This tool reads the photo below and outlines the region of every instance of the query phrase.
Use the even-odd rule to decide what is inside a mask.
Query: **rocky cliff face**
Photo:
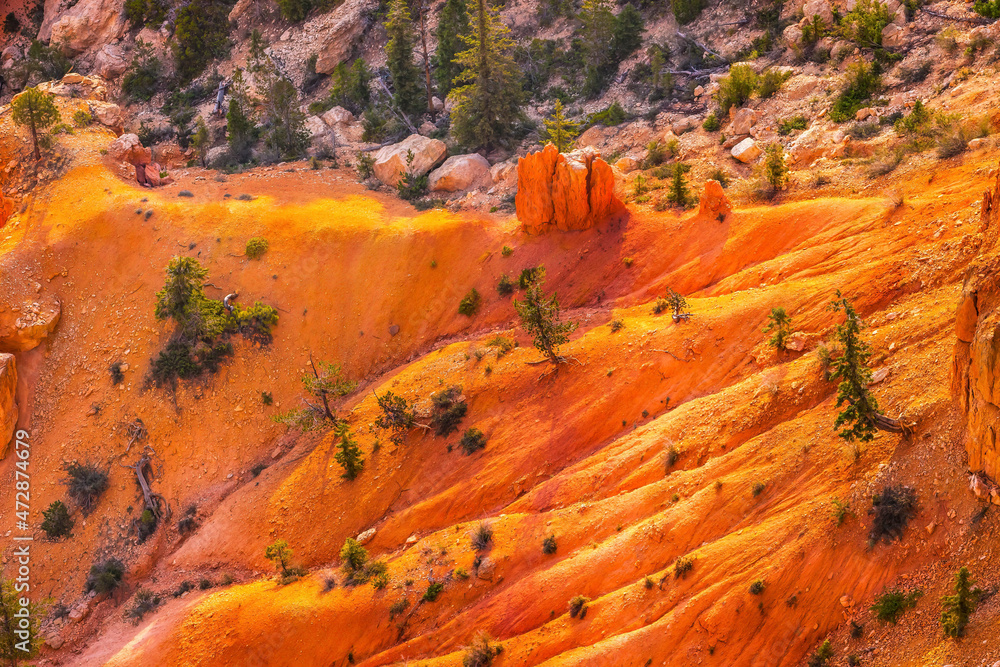
[[[982,244],[979,258],[970,265],[963,288],[956,319],[956,341],[953,368],[952,389],[967,419],[966,447],[971,470],[984,472],[995,480],[1000,473],[1000,452],[997,441],[1000,413],[1000,249],[997,245],[998,228],[1000,224],[1000,173],[996,173],[995,186],[983,194],[979,235]]]
[[[17,379],[14,355],[0,353],[0,460],[5,457],[8,449],[8,445],[13,435],[18,417],[18,410],[15,401],[15,395]]]
[[[615,178],[611,168],[592,148],[582,149],[566,155],[559,153],[554,145],[548,143],[543,150],[528,155],[518,160],[518,187],[515,201],[518,218],[529,233],[543,233],[554,228],[564,231],[588,229],[604,222],[623,206],[615,193]]]

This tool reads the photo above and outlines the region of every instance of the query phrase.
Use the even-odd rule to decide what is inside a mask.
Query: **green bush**
[[[494,645],[492,637],[484,633],[480,633],[475,637],[470,646],[466,647],[462,663],[463,667],[490,667],[495,657],[500,655],[503,651],[502,645],[498,644]]]
[[[684,25],[696,19],[707,4],[707,0],[671,0],[672,10],[677,21],[680,25]]]
[[[976,0],[974,7],[974,11],[980,15],[990,19],[1000,19],[1000,0]]]
[[[81,509],[85,515],[89,514],[99,498],[108,487],[108,474],[100,469],[95,465],[91,464],[73,462],[64,466],[69,478],[64,480],[68,487],[68,495]]]
[[[259,237],[252,237],[246,242],[245,251],[246,257],[252,260],[260,259],[267,251],[269,247],[269,243],[265,238]]]
[[[460,444],[466,455],[470,455],[484,448],[487,444],[487,440],[484,434],[477,428],[473,427],[465,431],[461,439]]]
[[[752,495],[755,497],[759,496],[766,488],[766,482],[758,481],[753,484],[752,489]]]
[[[434,602],[438,597],[444,588],[444,584],[441,582],[430,583],[421,600],[427,602]]]
[[[544,276],[544,268],[540,266],[536,267],[531,267],[523,269],[520,274],[518,280],[519,289],[526,290],[540,278]]]
[[[543,540],[543,545],[542,549],[544,554],[549,555],[556,553],[557,549],[557,542],[554,534],[547,537]]]
[[[499,296],[504,297],[514,294],[515,288],[513,281],[505,274],[502,274],[499,280],[496,289]]]
[[[778,130],[778,134],[782,136],[788,136],[792,131],[799,130],[805,130],[808,125],[807,119],[802,115],[797,115],[791,118],[779,121]]]
[[[760,579],[753,581],[749,588],[749,592],[753,595],[758,595],[762,594],[766,587],[766,585],[764,581]]]
[[[312,7],[312,0],[276,0],[278,6],[281,13],[282,17],[291,22],[298,22],[303,20]]]
[[[791,71],[783,72],[777,70],[767,69],[759,78],[757,89],[760,98],[765,99],[771,97],[780,90],[782,86],[792,75]]]
[[[89,125],[92,123],[93,119],[89,112],[81,109],[75,112],[73,116],[73,124],[81,128]]]
[[[122,91],[133,101],[149,101],[155,95],[158,90],[162,74],[162,66],[159,60],[153,53],[152,46],[141,39],[137,39],[132,61],[122,80]]]
[[[587,119],[587,126],[598,125],[602,125],[607,127],[616,126],[624,122],[627,118],[627,114],[619,102],[615,101],[608,107],[603,110],[590,114]]]
[[[749,65],[740,64],[731,66],[728,76],[722,78],[719,82],[720,87],[716,94],[716,99],[723,115],[728,114],[731,108],[743,106],[752,96],[757,89],[759,78],[755,71]]]
[[[871,608],[879,622],[895,624],[903,612],[915,606],[918,600],[923,594],[921,590],[917,589],[906,592],[899,589],[889,589],[877,597]]]
[[[415,158],[413,152],[408,150],[407,155],[407,169],[403,176],[398,180],[396,185],[398,196],[402,199],[409,201],[417,199],[426,193],[428,186],[428,175],[416,175],[412,170],[412,164]]]
[[[679,556],[674,563],[674,572],[675,578],[686,578],[687,574],[693,569],[694,559],[689,556]]]
[[[870,534],[870,540],[873,544],[882,539],[889,541],[893,538],[901,536],[909,520],[916,513],[917,497],[913,489],[901,486],[888,486],[880,493],[874,496],[872,501],[874,518]]]
[[[978,588],[974,588],[968,569],[963,565],[955,576],[954,585],[954,594],[943,596],[941,600],[942,607],[941,622],[945,635],[954,638],[962,636],[970,615],[975,609],[982,595],[982,591]]]
[[[116,558],[110,558],[98,563],[93,564],[85,582],[85,592],[95,591],[99,594],[110,593],[120,586],[125,572],[124,564]]]
[[[461,399],[462,387],[455,385],[432,396],[432,406],[431,425],[438,436],[445,436],[457,430],[459,424],[466,414],[468,407],[465,401]]]
[[[230,28],[228,15],[232,7],[232,0],[193,0],[178,11],[176,19],[172,49],[179,80],[186,83],[199,76],[213,58],[224,56],[229,46],[228,34]]]
[[[589,599],[581,595],[577,595],[570,600],[569,605],[570,618],[575,618],[579,617],[580,621],[584,619],[587,613],[587,608]]]
[[[344,63],[339,64],[332,74],[332,85],[329,99],[331,106],[340,106],[350,111],[356,115],[364,113],[371,105],[370,83],[373,75],[363,58],[359,58],[349,67]]]
[[[486,549],[493,540],[493,530],[491,524],[481,520],[473,532],[471,542],[474,549],[478,551],[482,551]]]
[[[829,117],[835,122],[841,123],[853,119],[858,110],[869,104],[873,96],[877,94],[881,88],[881,77],[877,62],[870,65],[863,61],[859,61],[849,67],[846,77],[844,88],[829,111]]]
[[[136,594],[132,606],[125,612],[125,617],[133,622],[133,624],[138,624],[143,618],[148,613],[155,610],[161,603],[161,597],[147,589],[139,589]]]
[[[812,656],[808,659],[807,663],[808,667],[826,667],[829,661],[833,656],[834,653],[829,639],[826,639]]]
[[[702,125],[705,130],[709,132],[714,132],[719,130],[721,126],[721,123],[717,116],[717,115],[714,111],[707,116]]]
[[[475,288],[471,288],[469,292],[461,299],[458,310],[459,313],[468,317],[473,317],[479,311],[482,301],[481,295]]]
[[[51,503],[47,510],[43,510],[43,520],[41,527],[49,539],[55,540],[64,537],[70,536],[74,523],[70,517],[67,507],[61,501],[57,500]]]
[[[871,48],[878,48],[882,45],[882,30],[891,23],[894,17],[885,4],[880,0],[858,0],[854,8],[844,16],[841,22],[841,31],[844,37],[864,47]]]
[[[11,35],[20,32],[21,25],[19,20],[14,12],[9,12],[6,16],[3,23],[3,30],[5,34]]]

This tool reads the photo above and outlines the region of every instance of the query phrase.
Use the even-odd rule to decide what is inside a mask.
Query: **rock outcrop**
[[[788,148],[789,160],[790,164],[800,167],[807,167],[820,158],[837,158],[844,157],[846,153],[848,138],[842,130],[829,130],[819,126],[812,126],[799,135]]]
[[[52,45],[58,47],[65,56],[76,56],[96,46],[109,43],[126,32],[123,0],[81,0],[75,4],[71,4],[69,9],[62,11],[59,16],[47,24],[43,24],[40,38],[48,40]]]
[[[705,182],[705,187],[700,199],[699,216],[708,217],[721,221],[732,211],[732,206],[721,184],[715,180],[709,180]]]
[[[374,159],[374,174],[382,183],[394,187],[407,171],[417,176],[421,176],[429,172],[443,161],[447,154],[447,147],[442,141],[425,137],[414,133],[401,142],[389,146],[385,146],[376,153]],[[407,166],[408,153],[412,151],[413,163]]]
[[[339,64],[348,60],[352,54],[358,42],[367,29],[370,21],[368,17],[373,14],[378,5],[377,0],[347,0],[323,19],[325,23],[322,32],[323,37],[317,53],[316,72],[322,74],[331,74]]]
[[[6,312],[0,313],[0,352],[21,352],[34,349],[52,332],[60,320],[61,312],[61,303],[54,296],[37,301],[25,303],[22,307]]]
[[[15,360],[13,354],[0,353],[0,460],[6,456],[7,449],[14,432],[18,417],[18,410],[15,401],[15,395],[17,380]]]
[[[112,44],[105,44],[97,53],[95,57],[94,71],[106,80],[111,80],[123,74],[128,67],[124,52],[120,46]]]
[[[0,228],[4,227],[12,214],[13,214],[14,202],[13,200],[0,194]]]
[[[1000,444],[997,439],[1000,428],[1000,248],[996,247],[1000,224],[1000,172],[993,189],[985,192],[982,201],[980,228],[976,238],[981,241],[979,257],[969,267],[958,308],[956,320],[956,340],[952,372],[952,391],[966,417],[967,424],[966,443],[970,470],[984,473],[995,480],[1000,476]]]
[[[489,162],[480,155],[475,154],[451,156],[439,167],[429,174],[429,187],[430,191],[451,192],[461,192],[491,185],[492,181]]]
[[[588,229],[604,222],[620,209],[623,205],[615,193],[615,178],[611,167],[590,147],[566,155],[560,154],[553,144],[547,144],[544,149],[519,159],[517,168],[518,188],[515,200],[517,216],[528,233],[543,233],[554,228],[564,231]]]

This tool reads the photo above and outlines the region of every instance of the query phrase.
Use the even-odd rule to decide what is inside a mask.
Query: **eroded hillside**
[[[1,317],[55,303],[61,317],[37,348],[17,352],[19,426],[30,431],[33,513],[64,497],[65,462],[90,461],[110,473],[110,487],[89,517],[76,511],[72,538],[35,544],[34,585],[70,615],[46,623],[41,665],[201,665],[460,664],[473,637],[486,631],[504,647],[495,664],[798,665],[829,636],[839,665],[855,654],[867,665],[976,664],[1000,658],[990,630],[1000,616],[995,597],[984,599],[960,642],[942,637],[938,602],[958,567],[966,564],[985,591],[998,583],[991,559],[998,519],[969,493],[962,414],[950,391],[956,312],[967,272],[996,234],[981,225],[982,193],[995,183],[995,156],[974,152],[921,171],[915,166],[866,193],[837,192],[804,201],[738,209],[723,218],[630,208],[609,223],[581,232],[526,236],[513,217],[426,212],[359,186],[349,172],[296,163],[227,176],[195,168],[176,172],[177,184],[144,191],[100,151],[114,135],[92,128],[60,140],[61,156],[10,218],[0,241]],[[206,380],[182,381],[176,392],[146,385],[151,361],[172,333],[152,310],[171,256],[195,256],[209,271],[207,293],[276,306],[280,317],[270,346],[237,342],[234,358]],[[822,345],[840,318],[826,308],[838,289],[853,300],[868,327],[880,407],[914,425],[912,437],[884,434],[854,448],[835,434],[836,387],[825,379]],[[341,362],[360,387],[339,406],[363,452],[365,468],[353,482],[342,478],[332,433],[298,434],[270,418],[299,404],[310,357]],[[546,267],[545,291],[558,293],[567,318],[581,322],[557,369],[542,363],[497,282],[538,264]],[[374,395],[390,390],[414,402],[424,423],[434,394],[457,384],[469,405],[459,431],[443,438],[415,427],[398,446],[369,430],[379,412]],[[890,482],[915,488],[920,510],[900,539],[868,545],[871,498]],[[168,502],[172,515],[142,544],[134,534],[143,499],[129,468],[149,446],[152,488]],[[346,539],[365,533],[369,556],[387,562],[388,585],[347,586],[339,553]],[[868,607],[885,586],[920,587],[925,595],[897,626],[875,622]],[[125,562],[125,585],[112,595],[82,595],[89,566],[110,556]],[[773,306],[788,310],[803,350],[776,354],[761,331]],[[309,573],[292,583],[279,582],[263,551],[283,538]],[[679,324],[653,306],[669,287],[687,295],[692,318]],[[159,594],[164,602],[135,625],[126,616],[141,588]],[[486,434],[486,448],[466,456],[458,441],[469,426]],[[459,301],[474,286],[484,298],[474,318],[458,314]],[[246,240],[258,235],[270,243],[260,261],[244,257]],[[500,357],[486,342],[500,332],[520,344]],[[125,427],[141,418],[149,438],[131,446]],[[485,550],[471,544],[482,521],[493,530]],[[834,499],[851,505],[842,526],[832,516]],[[573,597],[588,597],[585,615],[569,614]],[[4,482],[14,478],[14,457],[0,461]],[[124,362],[124,382],[113,385],[109,368]],[[14,517],[4,510],[0,532],[13,531]],[[3,484],[0,501],[12,507],[12,485]],[[431,583],[444,584],[434,600],[423,600]],[[178,522],[188,516],[196,527],[182,534]],[[693,564],[678,577],[678,558]]]

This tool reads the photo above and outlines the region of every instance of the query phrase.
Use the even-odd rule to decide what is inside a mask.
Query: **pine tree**
[[[473,17],[473,33],[462,38],[468,48],[456,56],[457,64],[464,69],[454,82],[462,85],[450,93],[454,103],[452,114],[452,132],[458,142],[472,149],[497,147],[506,143],[513,132],[515,124],[522,116],[520,105],[523,95],[519,71],[513,57],[514,44],[508,27],[502,23],[496,10],[488,7],[485,0],[478,0]]]
[[[356,441],[352,439],[349,427],[345,422],[341,422],[335,429],[335,437],[339,440],[334,458],[344,470],[343,477],[348,480],[354,480],[363,468],[364,462],[360,449]]]
[[[293,159],[304,154],[309,144],[309,134],[305,127],[305,115],[299,108],[299,98],[297,88],[286,78],[282,77],[273,81],[268,90],[268,94],[263,98],[266,121],[269,127],[265,142],[268,147],[276,151],[284,158]]]
[[[677,163],[673,167],[671,182],[668,192],[668,201],[678,206],[683,208],[687,206],[690,198],[688,189],[683,175],[689,170],[689,166],[682,163]]]
[[[469,30],[469,19],[465,0],[447,0],[439,15],[436,33],[437,41],[437,48],[435,54],[435,77],[439,93],[444,98],[451,92],[454,80],[462,71],[461,65],[455,61],[462,45],[462,36],[467,35]]]
[[[37,88],[29,88],[14,98],[11,104],[12,118],[15,124],[27,127],[32,139],[35,161],[40,160],[41,156],[39,146],[38,132],[53,125],[60,121],[60,114],[55,104],[53,95],[42,91]]]
[[[559,152],[562,153],[572,146],[573,142],[578,134],[579,128],[579,124],[566,118],[563,113],[563,106],[561,100],[556,100],[552,117],[544,121],[546,129],[543,139],[548,141],[555,145]]]
[[[786,350],[788,338],[791,332],[791,319],[787,314],[784,308],[772,308],[768,317],[769,321],[768,325],[764,328],[763,333],[775,332],[768,341],[769,345],[779,350]]]
[[[868,363],[871,353],[869,347],[859,336],[863,323],[855,311],[850,301],[838,291],[837,297],[827,309],[837,312],[844,312],[846,321],[835,328],[835,337],[843,350],[843,354],[831,362],[830,380],[839,380],[837,408],[846,403],[847,407],[838,415],[834,425],[835,429],[842,429],[838,435],[849,442],[857,440],[864,442],[872,440],[877,429],[898,433],[908,432],[906,427],[897,420],[889,418],[881,414],[876,400],[868,388],[872,375]]]
[[[558,354],[558,346],[569,342],[569,334],[576,330],[578,322],[560,322],[560,308],[556,293],[547,298],[541,288],[544,278],[544,270],[540,266],[526,290],[523,302],[515,299],[514,305],[525,331],[533,336],[534,346],[552,362],[557,363],[564,360]]]
[[[306,409],[294,410],[274,416],[273,420],[304,431],[319,429],[339,423],[334,411],[330,404],[330,399],[343,397],[353,392],[358,383],[346,377],[340,364],[321,361],[317,364],[310,357],[309,361],[312,373],[301,378],[305,392],[311,397],[320,399],[320,406],[305,399]]]
[[[382,413],[375,420],[374,427],[384,431],[391,431],[390,441],[398,446],[403,442],[409,430],[416,425],[416,417],[412,404],[403,397],[388,390],[382,397],[375,394],[376,400]]]
[[[955,577],[954,590],[954,595],[947,595],[942,597],[942,608],[941,621],[945,634],[950,637],[957,638],[963,634],[970,615],[975,609],[981,591],[977,588],[972,588],[973,583],[967,568],[962,566]]]
[[[386,48],[386,63],[391,75],[396,105],[406,114],[418,114],[426,110],[420,83],[420,73],[414,61],[413,54],[415,43],[415,32],[406,0],[392,0],[385,26],[389,38]]]
[[[766,148],[764,166],[766,179],[774,191],[780,190],[787,183],[788,177],[788,169],[786,163],[784,149],[779,143],[773,143]]]
[[[612,56],[611,46],[614,35],[615,17],[611,10],[611,0],[584,0],[579,17],[583,24],[582,36],[584,45],[586,72],[584,87],[584,95],[590,97],[599,93],[608,78]]]
[[[227,115],[227,137],[231,155],[236,162],[246,162],[251,156],[251,150],[257,139],[258,133],[256,122],[256,114],[250,96],[248,87],[244,79],[242,70],[237,68],[233,77],[229,107]]]
[[[427,45],[426,9],[427,0],[417,0],[419,12],[418,14],[419,30],[425,79],[426,99],[426,111],[433,112],[431,73],[431,63]]]
[[[273,562],[284,577],[290,575],[290,565],[293,555],[293,551],[289,546],[286,540],[280,539],[265,548],[265,557]]]

